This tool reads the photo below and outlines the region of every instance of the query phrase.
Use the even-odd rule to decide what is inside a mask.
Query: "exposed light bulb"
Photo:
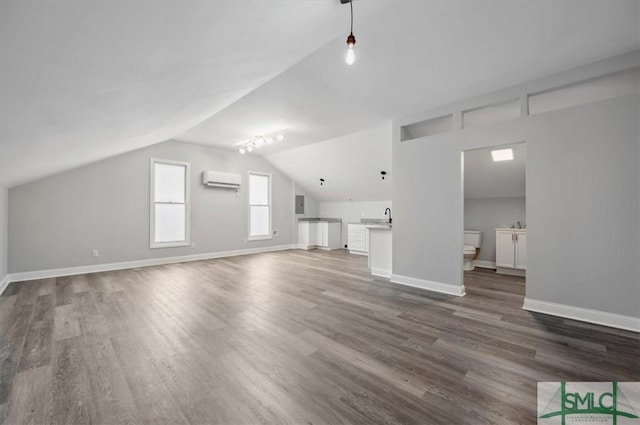
[[[285,136],[283,134],[279,134],[276,136],[276,140],[279,141],[280,141],[284,140]]]
[[[252,145],[250,143],[246,148],[248,152],[251,152],[253,149]]]
[[[355,61],[355,55],[353,47],[353,44],[349,44],[349,45],[345,59],[345,63],[348,65],[352,65]]]
[[[353,1],[351,0],[349,1],[351,16],[351,24],[350,29],[351,29],[350,33],[347,38],[346,42],[348,46],[347,53],[345,59],[345,63],[350,66],[355,62],[354,46],[356,43],[356,39],[353,33]]]
[[[242,148],[239,148],[239,153],[241,154],[245,154],[245,152],[246,152],[244,148],[240,147]]]
[[[271,137],[266,137],[268,138],[265,138],[266,143],[268,144],[272,144],[274,141],[275,140]]]
[[[264,138],[259,138],[255,140],[254,143],[255,146],[258,147],[264,144],[265,142]]]

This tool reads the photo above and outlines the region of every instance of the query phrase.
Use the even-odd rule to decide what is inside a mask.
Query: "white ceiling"
[[[525,197],[526,143],[516,144],[492,148],[464,151],[464,194],[465,198]],[[514,160],[494,162],[492,158],[491,151],[495,149],[513,148]]]
[[[321,201],[375,201],[392,199],[392,190],[393,174],[391,170],[392,161],[391,122],[353,134],[268,155],[266,159],[289,176],[311,196]],[[380,171],[388,172],[383,181]],[[324,185],[320,186],[320,177],[325,179]]]
[[[476,1],[405,1],[392,3],[354,0],[357,63],[348,68],[343,62],[349,10],[336,0],[308,1],[84,2],[4,2],[0,5],[1,97],[1,185],[12,186],[45,175],[172,138],[228,148],[243,138],[288,127],[287,141],[258,150],[298,181],[295,165],[297,147],[374,127],[404,114],[434,107],[639,48],[639,4],[636,0],[566,1],[545,0],[514,2]],[[345,189],[320,199],[345,200],[374,192],[366,184],[353,190],[346,188],[353,175],[344,171],[331,180]],[[372,164],[386,164],[379,151],[353,152]],[[300,182],[313,181],[322,170],[307,169]],[[337,152],[317,152],[320,157],[338,160]],[[338,159],[346,165],[359,158],[351,157]],[[317,148],[334,149],[331,142]]]
[[[0,83],[1,101],[0,144],[1,163],[0,184],[11,186],[49,174],[172,138],[211,116],[291,66],[344,31],[348,21],[347,10],[337,1],[205,1],[45,2],[3,1],[0,5]],[[387,4],[379,2],[364,2],[358,7],[364,17]]]
[[[639,45],[639,1],[629,1],[483,1],[401,1],[364,20],[359,12],[365,1],[354,0],[356,47],[357,62],[351,67],[344,65],[346,28],[337,38],[224,110],[179,136],[179,140],[232,148],[237,141],[285,127],[291,128],[286,143],[269,146],[253,154],[268,154],[362,130],[394,118],[527,81],[636,49]]]

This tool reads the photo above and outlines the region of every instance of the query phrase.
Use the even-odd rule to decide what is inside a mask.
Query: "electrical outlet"
[[[273,230],[273,235],[276,236],[279,234],[279,230]]]
[[[92,252],[92,257],[98,257],[99,255],[99,250],[97,249],[93,249]]]
[[[196,242],[191,242],[190,247],[192,248],[190,249],[195,249],[197,246]]]

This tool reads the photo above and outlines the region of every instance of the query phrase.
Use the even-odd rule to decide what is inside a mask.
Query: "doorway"
[[[463,221],[462,274],[465,287],[472,285],[479,279],[499,275],[516,277],[505,281],[512,282],[522,282],[523,288],[526,275],[527,239],[526,212],[526,142],[463,151]]]

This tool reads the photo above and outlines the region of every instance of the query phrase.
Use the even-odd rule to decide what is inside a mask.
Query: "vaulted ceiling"
[[[288,127],[287,140],[253,153],[266,156],[293,178],[306,169],[321,174],[330,172],[297,148],[381,126],[390,119],[623,53],[639,48],[639,4],[636,0],[495,2],[491,1],[436,2],[432,1],[375,2],[354,0],[357,63],[348,68],[343,61],[348,24],[348,9],[337,1],[299,1],[33,2],[2,2],[0,6],[0,107],[1,185],[9,186],[172,138],[231,149],[242,139]],[[348,189],[349,174],[338,173],[334,184],[345,187],[325,199],[363,198],[372,188]],[[366,155],[371,164],[384,163],[382,150],[364,151],[349,149],[350,155]],[[316,148],[335,149],[332,142]],[[310,171],[303,181],[317,178]],[[331,158],[331,150],[320,155]],[[357,158],[340,159],[346,163]]]
[[[337,1],[131,1],[106,2],[12,1],[0,1],[1,184],[11,186],[43,176],[172,138],[215,114],[293,65],[343,32],[348,24],[347,10]],[[363,18],[385,6],[385,2],[362,2],[359,8]]]

